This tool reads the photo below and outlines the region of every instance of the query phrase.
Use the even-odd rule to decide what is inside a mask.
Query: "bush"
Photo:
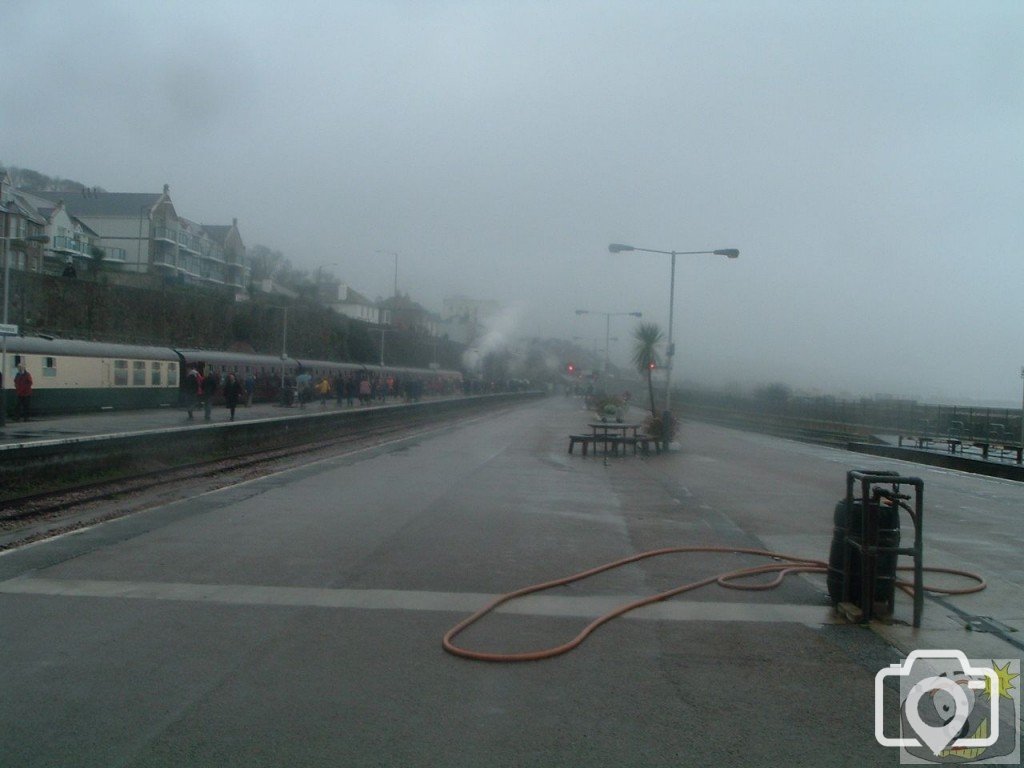
[[[674,415],[670,413],[666,431],[661,416],[648,416],[644,423],[644,429],[646,434],[661,442],[671,442],[677,433],[678,425],[678,420]]]

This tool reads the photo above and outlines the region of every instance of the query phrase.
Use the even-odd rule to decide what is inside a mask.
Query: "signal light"
[[[572,363],[568,363],[567,366],[567,371],[570,375],[571,374],[575,372],[575,365]]]
[[[648,365],[649,370],[653,370],[657,367],[654,361],[650,361]]]

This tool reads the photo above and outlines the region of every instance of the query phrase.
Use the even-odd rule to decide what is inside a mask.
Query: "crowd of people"
[[[368,406],[373,402],[386,403],[389,399],[399,399],[405,402],[419,402],[428,386],[420,379],[401,380],[391,375],[353,374],[314,378],[309,371],[301,370],[295,377],[286,377],[279,391],[280,405],[287,407],[295,405],[304,408],[315,400],[319,401],[321,408],[326,408],[329,401],[335,400],[338,406]],[[236,408],[242,402],[251,407],[256,392],[269,390],[252,373],[240,381],[234,372],[220,373],[208,369],[205,373],[196,365],[192,365],[186,374],[184,387],[185,405],[188,419],[193,419],[195,411],[202,409],[206,421],[211,420],[214,401],[219,396],[230,413],[229,420],[234,420]]]

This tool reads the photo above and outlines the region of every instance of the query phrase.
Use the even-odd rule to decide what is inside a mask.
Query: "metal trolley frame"
[[[847,473],[846,486],[846,502],[848,510],[852,510],[855,502],[860,500],[863,512],[859,531],[850,530],[848,520],[843,551],[843,577],[842,598],[845,603],[852,603],[850,561],[852,548],[860,553],[860,594],[857,604],[861,611],[861,621],[868,621],[874,616],[876,583],[879,556],[885,554],[906,555],[913,557],[913,627],[920,627],[923,610],[923,481],[918,478],[902,476],[895,472],[863,470],[852,470]],[[879,542],[879,506],[885,502],[907,512],[914,524],[914,544],[907,547],[882,546]],[[895,589],[889,599],[890,614],[894,608]],[[912,488],[912,493],[904,492]]]

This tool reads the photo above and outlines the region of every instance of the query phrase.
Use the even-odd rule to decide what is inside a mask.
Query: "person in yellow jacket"
[[[321,401],[321,407],[326,408],[326,403],[331,391],[331,385],[329,380],[326,376],[321,378],[321,379],[316,386],[316,390],[320,397]]]

